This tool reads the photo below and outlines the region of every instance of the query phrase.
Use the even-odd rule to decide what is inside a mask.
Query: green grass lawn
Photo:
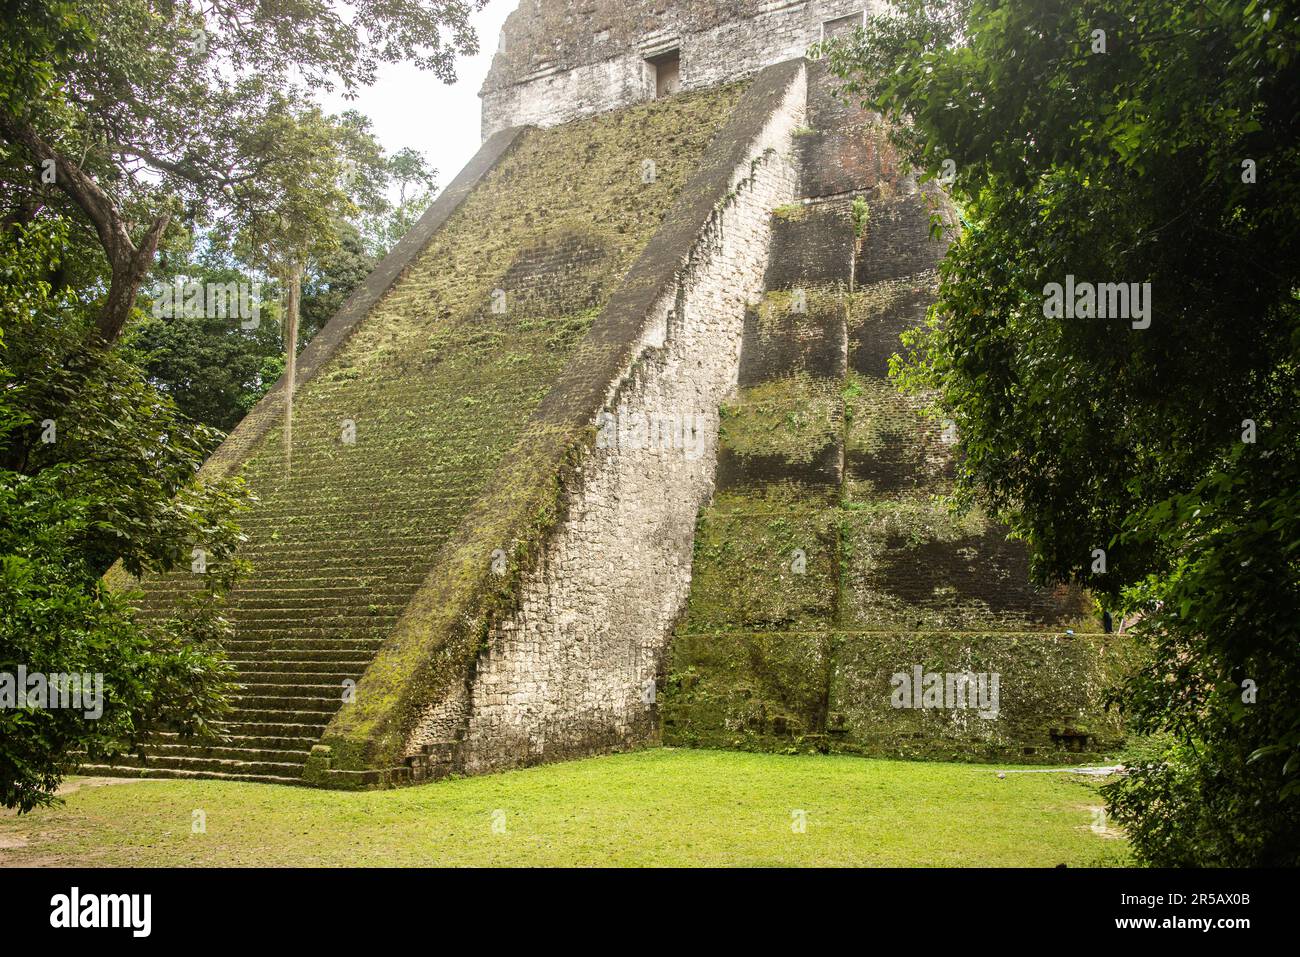
[[[107,785],[92,779],[75,780],[63,806],[0,818],[0,865],[218,866],[281,865],[323,866],[664,865],[994,866],[1119,865],[1129,862],[1124,840],[1112,832],[1094,832],[1092,808],[1101,806],[1094,779],[1055,773],[1009,774],[1001,780],[990,766],[666,749],[656,749],[390,791],[353,793],[210,781],[138,781]],[[194,811],[205,813],[206,833],[193,833]],[[803,834],[793,827],[799,810],[807,816]]]

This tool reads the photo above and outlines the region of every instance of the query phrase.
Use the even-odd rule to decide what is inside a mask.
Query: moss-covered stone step
[[[355,677],[354,673],[292,672],[265,672],[240,670],[239,681],[249,695],[315,695],[328,696],[338,689],[341,682]],[[285,688],[295,689],[291,691],[277,690]]]
[[[230,650],[241,644],[251,648],[254,643],[283,641],[287,647],[302,650],[315,646],[325,648],[374,646],[383,639],[391,622],[390,616],[372,617],[362,622],[342,623],[317,619],[304,619],[297,623],[282,621],[268,622],[254,615],[235,619],[235,634],[222,643]]]
[[[207,591],[205,580],[200,575],[172,576],[149,578],[131,594],[131,604],[135,607],[156,604],[160,598],[168,602],[168,607],[174,610],[187,599],[191,599]]]
[[[247,707],[237,707],[225,726],[242,728],[251,725],[313,726],[318,731],[334,716],[341,699],[330,703],[330,710],[311,710]]]
[[[249,517],[284,515],[289,518],[350,514],[371,515],[381,508],[383,491],[387,490],[389,500],[396,500],[418,512],[436,514],[443,505],[439,497],[420,498],[420,492],[436,492],[450,497],[448,504],[454,504],[457,497],[471,493],[473,486],[466,486],[466,475],[458,469],[441,468],[433,461],[421,470],[404,455],[401,465],[387,465],[372,458],[365,463],[366,471],[354,477],[340,476],[337,470],[321,466],[321,473],[303,481],[301,485],[262,491]]]
[[[226,718],[253,721],[288,720],[292,723],[310,723],[317,720],[317,714],[334,714],[343,706],[343,695],[344,689],[340,687],[334,695],[322,697],[299,697],[264,695],[238,697],[232,701],[233,709]],[[291,715],[288,719],[273,716],[267,717],[267,711]]]
[[[240,657],[228,656],[227,661],[240,672],[242,680],[246,683],[280,676],[284,681],[303,682],[316,678],[321,682],[329,683],[351,676],[368,665],[368,660],[336,661],[296,661],[268,660],[258,657]]]
[[[314,723],[302,723],[284,720],[263,720],[250,718],[246,715],[240,715],[238,720],[227,720],[218,724],[217,729],[222,735],[244,738],[308,738],[314,742],[319,739],[321,725]]]
[[[372,523],[392,516],[393,506],[412,519],[412,527],[418,526],[417,518],[436,527],[450,514],[457,511],[465,492],[460,489],[443,489],[435,482],[429,482],[421,490],[426,497],[422,499],[398,494],[390,495],[387,502],[378,501],[382,495],[382,489],[351,489],[336,483],[317,491],[309,489],[300,490],[293,502],[277,505],[264,503],[241,521],[241,526],[258,531],[283,529],[297,531],[317,522],[331,523],[335,527],[356,529],[360,523]]]
[[[297,530],[313,522],[321,521],[341,526],[353,518],[366,523],[385,518],[384,507],[396,505],[401,513],[424,519],[425,523],[440,528],[440,521],[457,512],[472,490],[452,481],[456,476],[450,477],[446,486],[436,480],[427,481],[419,490],[406,493],[394,490],[391,483],[394,479],[388,475],[375,487],[353,487],[335,482],[327,486],[297,490],[293,498],[283,503],[265,502],[247,515],[240,525],[260,531],[268,526],[272,530],[281,527]],[[383,495],[385,488],[390,493],[385,500]]]
[[[276,497],[266,497],[247,517],[247,521],[260,523],[283,516],[285,523],[298,523],[315,520],[344,520],[353,515],[366,520],[382,518],[383,504],[395,502],[414,513],[437,518],[449,510],[454,510],[462,497],[472,492],[472,487],[466,488],[463,476],[436,473],[426,476],[425,482],[417,488],[403,489],[393,484],[401,479],[372,462],[372,471],[365,479],[366,484],[335,480],[326,485],[324,476],[277,501]]]
[[[252,703],[276,702],[280,704],[292,703],[297,706],[307,707],[311,705],[327,708],[341,702],[343,690],[342,679],[338,682],[287,683],[259,682],[250,679],[245,675],[240,675],[239,682],[245,692],[237,699],[242,707]]]
[[[299,617],[303,614],[323,615],[331,618],[336,615],[397,615],[406,607],[406,600],[393,600],[393,596],[382,596],[364,589],[360,595],[342,596],[330,593],[312,593],[268,597],[237,592],[231,595],[229,607],[231,614],[243,618],[259,618],[268,621]]]
[[[273,647],[260,648],[253,642],[236,638],[223,642],[223,647],[230,660],[289,660],[289,663],[310,662],[342,667],[342,661],[354,662],[360,660],[370,661],[378,645],[377,641],[360,646],[330,642],[318,642],[311,640],[281,639]]]
[[[256,647],[254,643],[245,643],[242,647],[229,642],[224,645],[229,659],[232,663],[257,661],[267,667],[280,664],[328,668],[349,666],[358,663],[368,664],[374,650],[373,644],[355,648],[340,648],[332,645],[321,648],[298,648],[282,643],[257,643],[263,647]]]
[[[278,701],[301,701],[318,698],[339,700],[350,681],[354,684],[364,670],[332,675],[317,673],[304,674],[297,673],[257,672],[239,671],[237,680],[245,695],[245,702],[251,699],[274,699]]]
[[[392,600],[404,600],[406,590],[418,588],[434,565],[422,557],[418,568],[411,562],[404,575],[388,577],[385,570],[385,562],[400,562],[400,558],[393,557],[367,564],[355,557],[350,569],[323,570],[310,563],[298,569],[286,567],[258,575],[239,586],[227,597],[231,600],[254,601],[271,597],[281,597],[287,599],[308,599],[314,602],[364,600],[368,595]],[[323,577],[334,574],[331,587],[322,587]],[[156,601],[162,593],[147,596],[149,601]]]
[[[417,587],[428,575],[422,569],[399,575],[386,570],[374,570],[364,574],[353,567],[353,574],[344,578],[336,574],[318,574],[312,577],[302,576],[260,576],[240,584],[234,593],[242,597],[261,597],[265,596],[349,598],[360,597]]]
[[[248,751],[297,752],[308,753],[316,741],[315,736],[273,735],[250,735],[221,733],[219,741],[210,745],[201,744],[194,739],[182,739],[176,732],[160,732],[151,738],[149,748],[178,748],[183,749],[194,748],[201,749],[209,746]],[[223,729],[227,725],[217,725]]]
[[[238,651],[251,652],[266,648],[290,651],[311,652],[315,651],[334,652],[350,655],[361,653],[370,654],[379,647],[385,638],[382,634],[366,632],[358,629],[313,627],[302,629],[295,633],[279,628],[267,628],[259,629],[253,626],[243,626],[237,631],[235,636],[224,641],[222,646],[232,654]]]
[[[238,709],[271,707],[310,711],[336,709],[343,701],[343,687],[335,685],[313,685],[300,686],[269,686],[249,687],[232,699]]]
[[[377,575],[377,581],[372,582],[368,579],[353,579],[357,584],[347,586],[339,585],[329,588],[313,586],[286,588],[278,592],[269,581],[258,589],[240,588],[229,596],[229,606],[250,613],[260,608],[306,607],[311,608],[350,605],[388,605],[400,603],[404,607],[411,589],[418,587],[419,582],[387,582]],[[295,580],[292,584],[303,585],[303,580]]]
[[[288,636],[303,630],[330,626],[351,629],[359,634],[369,635],[395,618],[405,606],[389,602],[381,605],[365,600],[351,600],[350,604],[334,601],[322,602],[315,606],[303,603],[283,608],[247,608],[233,601],[224,608],[225,617],[234,623],[237,631],[243,635],[246,626],[250,634],[259,628]],[[160,617],[176,611],[162,604],[154,604],[141,609],[141,613]]]
[[[284,486],[259,486],[260,513],[273,514],[286,507],[294,514],[334,514],[349,509],[366,509],[386,496],[426,510],[436,509],[444,499],[449,506],[472,494],[483,477],[476,471],[442,468],[432,460],[423,470],[412,465],[412,459],[419,460],[422,452],[416,451],[406,455],[400,464],[371,460],[365,463],[366,472],[352,477],[339,477],[336,470],[323,463],[316,466],[322,474]],[[420,498],[420,492],[439,492],[439,498]],[[295,469],[310,466],[295,462]]]
[[[417,587],[424,580],[425,574],[418,573],[402,576],[390,576],[377,568],[367,574],[358,572],[354,567],[352,576],[348,577],[304,577],[285,575],[255,577],[243,582],[228,596],[229,600],[243,602],[268,598],[328,600],[350,600],[393,594],[405,589]],[[168,598],[175,598],[175,593],[159,588],[146,594],[140,604],[144,607],[155,607]]]
[[[385,547],[398,549],[426,542],[429,530],[439,530],[451,513],[417,516],[407,514],[399,508],[390,514],[382,524],[377,521],[350,521],[346,515],[304,517],[293,522],[278,522],[270,520],[254,525],[242,526],[250,538],[249,557],[264,556],[290,547],[312,544],[324,539],[333,540],[343,553],[359,550],[365,551]]]
[[[334,685],[336,676],[340,681],[348,677],[355,677],[368,665],[368,661],[355,661],[347,664],[334,661],[293,661],[287,662],[255,660],[233,658],[228,661],[237,670],[241,680],[260,681],[266,683],[278,676],[293,676],[289,679],[295,682],[318,678],[320,683]]]
[[[244,525],[243,529],[255,547],[250,547],[248,557],[329,539],[346,552],[384,547],[396,548],[407,547],[428,541],[422,530],[439,527],[445,516],[416,516],[390,512],[381,524],[378,520],[350,521],[347,516],[325,516],[305,517],[295,523],[267,521],[258,525]]]
[[[257,569],[252,577],[242,582],[227,598],[232,601],[272,597],[352,600],[372,595],[385,596],[399,595],[406,589],[417,588],[429,571],[423,567],[410,570],[400,575],[390,575],[380,563],[370,568],[359,567],[355,559],[346,571],[341,568],[332,573],[307,561],[297,569],[287,567],[271,572]],[[176,590],[155,586],[143,592],[133,604],[143,608],[173,607],[179,598]]]
[[[434,563],[427,559],[407,562],[397,558],[400,570],[394,570],[394,563],[363,564],[354,558],[348,565],[327,567],[306,560],[297,565],[283,563],[276,568],[255,567],[255,575],[239,585],[232,594],[260,597],[270,594],[290,596],[311,594],[323,597],[360,596],[367,592],[382,593],[399,593],[401,589],[416,589],[426,578]]]
[[[331,577],[322,577],[321,571],[305,568],[298,575],[284,571],[271,575],[255,575],[231,592],[229,598],[233,601],[237,600],[249,607],[256,607],[255,603],[275,600],[284,602],[305,601],[314,605],[324,601],[351,602],[363,600],[369,597],[386,597],[393,601],[403,596],[403,590],[415,587],[423,580],[422,569],[400,577],[388,577],[382,567],[362,568],[354,565],[351,574],[336,574]]]
[[[323,567],[326,559],[335,559],[340,566],[356,568],[358,564],[366,568],[395,559],[416,561],[433,559],[437,552],[437,543],[427,538],[418,540],[394,535],[385,535],[369,540],[343,539],[332,542],[327,538],[303,540],[285,538],[278,541],[262,543],[241,553],[240,557],[250,561],[257,573],[266,576],[283,567],[298,567],[306,570]]]
[[[223,641],[223,646],[229,651],[253,649],[258,642],[275,641],[281,642],[285,648],[296,650],[320,649],[324,650],[359,649],[367,645],[373,652],[382,642],[382,638],[396,619],[371,617],[363,624],[334,624],[318,621],[295,624],[287,622],[267,622],[260,619],[234,622],[235,636]]]
[[[104,776],[173,779],[199,779],[204,778],[251,783],[290,785],[300,785],[304,783],[299,773],[287,774],[271,774],[249,773],[240,770],[222,771],[181,769],[157,767],[136,767],[128,765],[86,764],[79,768],[80,773]]]
[[[237,589],[228,596],[228,608],[246,618],[256,617],[264,613],[269,617],[275,617],[282,611],[300,609],[314,614],[332,609],[347,610],[373,607],[385,613],[394,608],[399,610],[405,607],[408,596],[400,588],[380,591],[377,587],[366,584],[362,593],[354,595],[342,595],[310,589],[295,589],[296,594],[269,595],[264,591],[258,594],[243,592]],[[286,576],[280,579],[287,584],[298,582]],[[370,578],[356,578],[357,582],[368,582]]]
[[[275,610],[269,609],[258,609],[241,614],[238,608],[231,609],[231,616],[238,624],[248,623],[260,629],[275,631],[280,629],[349,628],[359,631],[368,628],[384,628],[394,621],[403,606],[388,606],[382,609],[370,609],[366,607],[326,606],[319,608],[302,608]],[[250,628],[246,633],[250,634],[257,629]]]
[[[427,572],[436,556],[436,548],[427,542],[420,546],[393,544],[371,546],[365,549],[328,549],[319,547],[303,548],[292,544],[277,553],[241,556],[252,562],[253,573],[244,585],[257,588],[292,587],[305,588],[322,579],[331,579],[342,588],[378,580],[411,584],[418,583]]]
[[[272,520],[256,526],[248,525],[243,526],[250,538],[245,548],[248,557],[275,558],[288,547],[314,543],[320,539],[316,533],[328,533],[336,539],[333,554],[344,554],[357,551],[375,551],[387,548],[396,551],[413,548],[427,539],[430,532],[439,532],[450,513],[407,518],[399,507],[395,513],[390,513],[387,525],[363,526],[349,521],[346,515],[305,518],[296,523],[279,523]],[[394,521],[394,514],[403,516],[403,521]]]
[[[409,524],[400,523],[390,517],[388,526],[369,528],[352,527],[344,520],[332,524],[326,521],[314,521],[301,528],[283,526],[265,532],[265,539],[238,556],[248,559],[256,570],[267,560],[307,556],[317,557],[322,550],[333,556],[379,557],[385,554],[401,554],[416,555],[430,547],[428,535],[420,535],[421,529],[430,527],[430,523],[411,520]],[[248,528],[248,535],[258,535],[259,530]]]
[[[145,746],[146,760],[142,766],[153,766],[192,767],[193,765],[175,763],[172,759],[176,761],[210,760],[224,762],[259,763],[270,763],[290,765],[300,765],[305,763],[313,743],[310,739],[306,739],[306,744],[290,748],[269,748],[230,742],[220,745],[202,745],[191,743],[167,743],[154,740]]]
[[[282,446],[278,457],[268,454],[258,468],[246,470],[247,477],[261,479],[266,491],[264,501],[292,501],[293,493],[312,488],[345,489],[349,487],[374,488],[378,474],[391,484],[397,493],[419,484],[421,477],[438,484],[457,485],[456,480],[475,473],[474,462],[462,456],[459,450],[428,461],[428,471],[421,472],[408,454],[428,452],[430,443],[447,444],[449,439],[467,442],[490,440],[490,425],[468,430],[442,429],[427,433],[399,433],[375,434],[374,421],[354,412],[350,417],[332,417],[328,427],[337,443],[344,422],[350,422],[346,429],[356,429],[357,444],[324,451],[296,442],[290,472],[286,474]],[[416,401],[424,403],[427,399],[405,400],[399,396],[385,395],[365,399],[371,403]],[[295,421],[295,437],[312,424],[298,417]],[[433,404],[431,411],[443,411],[446,398]],[[324,481],[327,471],[338,479],[328,483]],[[301,499],[298,504],[305,504],[312,499]]]

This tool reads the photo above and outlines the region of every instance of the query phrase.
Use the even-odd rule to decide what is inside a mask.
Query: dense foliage
[[[300,260],[332,245],[335,218],[384,204],[384,179],[391,171],[357,114],[327,117],[311,101],[311,89],[341,85],[348,91],[373,80],[380,62],[413,62],[450,81],[456,55],[477,49],[468,17],[475,0],[362,0],[343,9],[322,0],[119,0],[16,0],[0,13],[0,135],[9,146],[0,160],[10,218],[30,219],[42,207],[57,206],[91,228],[110,270],[92,332],[107,343],[121,335],[160,244],[174,221],[211,227],[243,245],[245,262],[255,265],[303,264]]]
[[[381,62],[411,62],[451,81],[456,56],[477,46],[467,18],[478,0],[362,0],[342,8],[322,0],[16,0],[0,9],[0,802],[24,809],[46,802],[78,760],[135,748],[158,727],[203,734],[224,710],[228,675],[217,642],[226,629],[220,598],[237,576],[238,514],[247,497],[240,482],[198,483],[195,473],[222,436],[280,377],[295,340],[300,348],[332,315],[428,199],[435,173],[409,150],[386,157],[361,114],[326,115],[314,101],[315,89],[369,84]],[[101,577],[115,562],[132,575],[200,566],[204,588],[170,620],[145,620],[131,610],[131,595],[109,591]],[[5,699],[5,680],[23,669],[28,673],[102,675],[103,715]],[[210,308],[213,286],[239,291],[240,314]],[[281,299],[301,304],[302,333],[281,331]],[[192,287],[207,290],[194,310],[165,294]]]
[[[0,232],[0,440],[5,456],[0,468],[0,674],[102,675],[102,715],[87,718],[85,709],[56,708],[21,698],[0,710],[0,802],[25,809],[48,802],[61,777],[75,766],[79,750],[92,758],[135,748],[147,733],[165,726],[189,734],[204,732],[225,707],[228,676],[216,642],[225,631],[219,598],[239,571],[232,557],[240,538],[235,521],[243,496],[238,481],[199,488],[193,474],[218,437],[214,430],[186,422],[171,403],[143,381],[137,368],[115,353],[97,354],[78,348],[93,317],[86,303],[70,290],[55,291],[46,277],[50,266],[58,263],[65,230],[58,224],[39,222]],[[206,555],[204,587],[175,619],[145,624],[134,619],[126,596],[109,591],[99,579],[115,559],[135,574],[191,565],[195,547]]]
[[[1300,114],[1300,22],[1296,3],[1219,0],[906,0],[829,55],[852,93],[899,123],[898,141],[916,166],[948,181],[964,226],[942,267],[939,303],[894,372],[914,388],[935,390],[962,438],[961,494],[998,511],[1027,542],[1042,581],[1081,581],[1150,643],[1151,661],[1119,696],[1134,732],[1170,735],[1171,748],[1108,789],[1112,814],[1127,827],[1139,858],[1158,865],[1300,864],[1300,282]],[[1148,310],[1092,319],[1054,308],[1052,284],[1149,284]]]

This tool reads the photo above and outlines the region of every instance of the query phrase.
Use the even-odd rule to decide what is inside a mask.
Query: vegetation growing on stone
[[[428,575],[480,580],[499,546],[508,552],[508,574],[495,582],[504,602],[532,547],[514,538],[516,518],[541,529],[555,519],[556,477],[521,460],[502,461],[518,445],[531,417],[684,183],[739,92],[726,86],[526,135],[467,199],[330,362],[296,397],[292,476],[285,475],[281,432],[272,429],[243,471],[262,502],[246,522],[253,576],[233,597],[231,612],[240,632],[234,647],[254,656],[268,637],[317,650],[348,649],[354,679],[387,638]],[[259,710],[319,731],[342,701],[336,676],[291,694],[267,694]],[[359,686],[356,703],[343,706],[357,717],[386,714],[384,674],[397,674],[382,662]],[[145,609],[161,613],[170,607],[182,579],[147,580]],[[498,498],[487,515],[474,508],[490,487]],[[402,666],[407,677],[437,665],[427,661]],[[643,176],[642,159],[656,163],[652,183]]]
[[[765,379],[742,387],[721,411],[719,491],[698,522],[689,606],[672,648],[661,713],[666,742],[790,752],[833,751],[907,757],[1056,760],[1067,750],[1098,756],[1123,744],[1122,728],[1103,706],[1106,691],[1135,660],[1131,646],[1077,633],[1097,630],[1078,593],[1032,590],[1023,550],[977,510],[956,511],[948,499],[954,454],[922,398],[907,395],[885,377],[900,332],[923,313],[931,277],[880,281],[853,293],[822,285],[767,292],[747,328],[743,366]],[[1003,672],[1002,710],[996,722],[949,710],[898,710],[890,706],[890,677],[915,665],[937,672]],[[851,366],[836,377],[825,357],[812,364],[809,345],[846,318]],[[806,467],[829,451],[838,453],[835,483]],[[806,369],[792,375],[771,374],[782,367]]]
[[[870,216],[869,205],[865,198],[857,197],[853,201],[852,213],[855,238],[861,239],[865,236]]]
[[[791,485],[766,486],[761,496],[721,492],[701,519],[696,535],[692,593],[684,624],[686,631],[742,630],[769,627],[816,627],[833,616],[837,574],[837,530],[834,512],[826,509],[825,501]]]
[[[721,440],[729,450],[740,456],[778,454],[793,462],[808,462],[838,436],[841,426],[839,418],[842,409],[833,382],[804,376],[771,381],[743,389],[735,400],[721,408]]]

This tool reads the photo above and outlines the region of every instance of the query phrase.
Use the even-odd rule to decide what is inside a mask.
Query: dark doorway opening
[[[655,99],[673,95],[680,90],[680,50],[676,49],[646,59],[650,71],[651,87],[654,91]]]

